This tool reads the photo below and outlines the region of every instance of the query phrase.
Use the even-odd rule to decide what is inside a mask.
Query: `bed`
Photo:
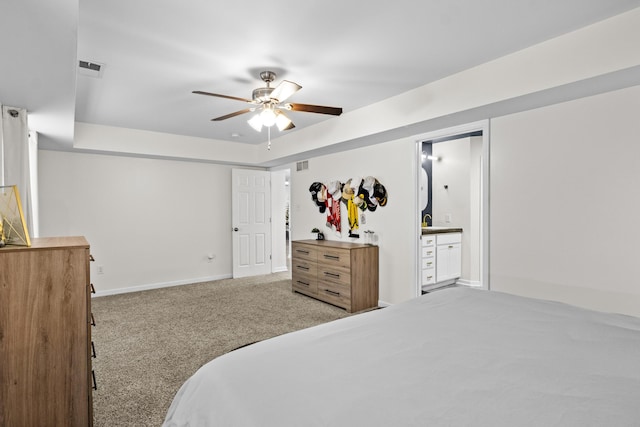
[[[223,355],[202,366],[178,391],[167,413],[164,427],[245,426],[620,426],[640,426],[640,318],[595,312],[560,303],[526,298],[498,292],[456,287],[438,291],[386,308],[364,313],[260,342]]]

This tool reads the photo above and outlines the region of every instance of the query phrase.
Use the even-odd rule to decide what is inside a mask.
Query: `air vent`
[[[81,68],[85,68],[91,70],[99,72],[101,68],[101,65],[96,63],[93,63],[85,61],[79,61],[79,65]]]
[[[100,63],[81,60],[79,62],[79,70],[80,74],[93,77],[102,77],[104,65]]]
[[[308,165],[308,160],[304,160],[306,161],[301,161],[296,163],[296,170],[297,172],[305,170],[307,170],[309,166]]]

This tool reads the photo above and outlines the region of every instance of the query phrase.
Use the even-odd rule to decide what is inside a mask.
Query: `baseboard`
[[[456,285],[460,285],[465,286],[477,288],[482,288],[482,283],[479,281],[473,281],[465,279],[459,279],[456,281]]]
[[[272,270],[272,273],[285,272],[289,271],[286,265],[282,267],[277,267]]]
[[[229,274],[227,275],[213,276],[198,278],[187,279],[183,280],[142,285],[124,288],[102,290],[96,289],[96,292],[93,297],[97,297],[120,294],[143,291],[175,286],[185,285],[231,278],[233,276]]]
[[[387,307],[392,305],[393,304],[380,300],[378,302],[378,307]]]

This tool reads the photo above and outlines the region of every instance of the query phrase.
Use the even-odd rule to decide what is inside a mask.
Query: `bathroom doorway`
[[[418,173],[417,198],[418,202],[416,256],[417,275],[416,295],[422,294],[421,265],[420,255],[422,227],[425,223],[429,226],[462,228],[462,274],[457,284],[488,289],[488,179],[489,125],[488,120],[419,135],[416,139],[416,147],[418,163]]]

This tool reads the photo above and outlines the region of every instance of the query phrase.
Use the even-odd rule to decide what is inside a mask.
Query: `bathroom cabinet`
[[[462,236],[461,229],[438,229],[430,230],[422,235],[421,260],[422,272],[422,291],[428,291],[440,287],[455,283],[457,279],[461,277],[462,261]]]

